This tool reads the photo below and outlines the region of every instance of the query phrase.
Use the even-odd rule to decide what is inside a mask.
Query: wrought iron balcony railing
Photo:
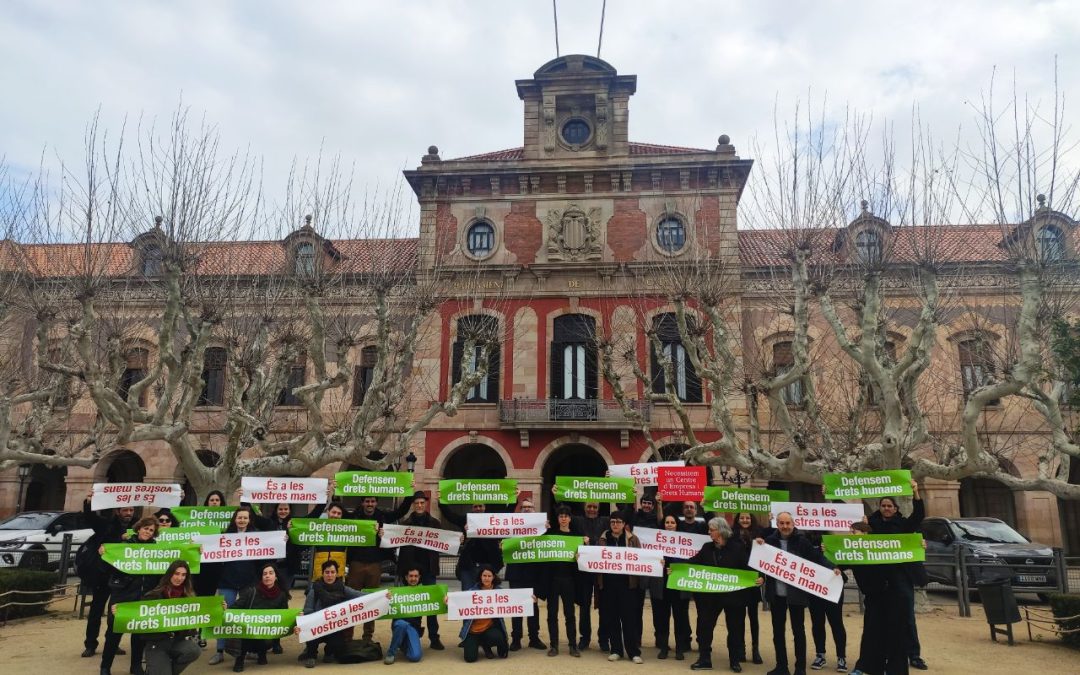
[[[590,399],[525,399],[500,400],[499,407],[500,422],[502,426],[525,428],[557,427],[586,425],[592,427],[604,427],[616,429],[625,429],[633,426],[624,413],[618,402],[614,400]],[[647,420],[650,418],[652,406],[650,402],[631,400],[629,404]]]

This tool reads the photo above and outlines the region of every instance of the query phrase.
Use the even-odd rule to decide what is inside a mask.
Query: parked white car
[[[69,563],[73,566],[74,556],[79,546],[93,535],[93,530],[85,526],[81,512],[27,511],[0,522],[0,568],[18,567],[23,569],[58,570],[64,535],[69,532],[73,535]]]

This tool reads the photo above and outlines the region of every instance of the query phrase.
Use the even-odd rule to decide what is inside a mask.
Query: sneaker
[[[620,654],[616,653],[611,653],[608,657],[608,661],[611,662],[615,662],[619,661],[622,657]]]
[[[204,650],[207,646],[207,641],[204,639],[199,638],[198,642],[198,646]]]
[[[221,663],[225,660],[222,652],[215,652],[213,656],[209,659],[208,664],[211,665],[216,665]]]
[[[392,665],[396,660],[394,654],[387,653],[383,661],[385,665]]]
[[[544,642],[537,637],[529,638],[528,647],[533,649],[542,650],[549,648]]]
[[[712,664],[710,660],[700,659],[700,658],[692,664],[691,663],[690,669],[695,671],[700,670],[712,670]]]
[[[919,656],[910,657],[909,662],[910,667],[914,668],[918,670],[928,670],[928,666],[924,660]]]
[[[81,654],[81,658],[88,658],[94,656],[96,649],[91,647],[86,647]]]
[[[446,649],[438,636],[433,636],[430,641],[430,648],[433,650],[440,651]]]
[[[579,649],[575,647],[571,646],[569,650],[569,653],[571,657],[580,657],[581,653]]]
[[[824,668],[827,662],[824,655],[819,653],[815,657],[813,661],[809,667],[813,670],[820,670]]]
[[[865,675],[865,673],[859,669],[855,669],[855,670],[850,671],[849,675]]]
[[[630,660],[635,664],[639,664],[637,665],[643,664],[643,660],[641,656],[634,656]]]
[[[836,672],[846,673],[848,669],[846,663],[846,657],[838,657],[836,667]]]

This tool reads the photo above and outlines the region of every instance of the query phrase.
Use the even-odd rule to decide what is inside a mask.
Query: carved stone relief
[[[547,246],[548,260],[553,261],[561,260],[570,261],[597,260],[601,258],[601,236],[602,232],[601,211],[600,207],[590,207],[587,211],[575,204],[570,204],[561,210],[555,209],[549,210],[546,219],[548,238]]]

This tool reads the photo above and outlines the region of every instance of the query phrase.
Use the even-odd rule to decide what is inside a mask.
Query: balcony
[[[627,418],[617,400],[581,399],[513,399],[499,401],[500,426],[504,428],[531,429],[560,429],[579,428],[625,430],[636,428]],[[631,400],[629,404],[649,421],[652,407],[651,402]]]

